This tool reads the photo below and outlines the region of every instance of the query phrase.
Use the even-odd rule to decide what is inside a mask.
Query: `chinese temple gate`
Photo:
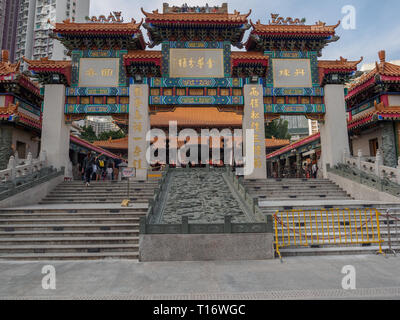
[[[123,22],[119,13],[109,22],[93,17],[86,23],[76,23],[68,20],[54,25],[53,36],[62,42],[71,55],[71,61],[54,61],[44,58],[39,61],[25,60],[34,74],[44,86],[45,97],[44,102],[42,149],[47,151],[50,163],[57,167],[63,167],[68,156],[69,128],[72,121],[82,119],[89,115],[110,115],[129,126],[129,165],[136,167],[138,178],[146,179],[148,164],[144,155],[149,143],[146,139],[146,132],[153,126],[150,115],[168,111],[174,121],[174,111],[178,108],[213,108],[226,113],[228,118],[231,112],[242,116],[242,129],[254,129],[254,153],[251,158],[254,163],[254,172],[245,178],[256,179],[266,179],[266,164],[264,123],[285,115],[301,115],[320,122],[323,165],[329,164],[334,165],[340,160],[344,150],[348,150],[344,94],[344,83],[356,70],[359,61],[348,61],[343,58],[333,61],[323,61],[318,59],[323,48],[331,42],[339,40],[334,31],[340,24],[328,25],[322,22],[307,26],[304,20],[280,17],[274,13],[267,24],[253,23],[249,18],[251,13],[229,12],[226,3],[220,7],[174,7],[164,4],[163,11],[143,12],[145,17],[139,23],[135,21]],[[148,31],[149,44],[144,41],[142,30]],[[243,39],[246,30],[251,30],[248,39]],[[233,47],[243,48],[247,51],[232,51]],[[160,47],[159,51],[146,49]]]

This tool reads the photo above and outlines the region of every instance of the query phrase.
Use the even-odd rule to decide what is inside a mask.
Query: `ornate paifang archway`
[[[255,130],[254,161],[256,172],[247,178],[265,178],[265,145],[259,150],[265,139],[264,122],[275,119],[282,115],[302,115],[320,122],[324,164],[336,164],[344,149],[348,149],[343,84],[356,69],[359,61],[348,61],[343,58],[333,61],[318,60],[321,50],[329,43],[338,39],[335,33],[338,24],[329,26],[321,22],[307,26],[302,19],[282,18],[274,14],[269,24],[253,23],[247,19],[251,14],[229,13],[227,6],[211,8],[170,7],[166,5],[162,14],[157,10],[150,13],[143,11],[145,18],[144,24],[134,21],[124,23],[118,13],[119,19],[92,19],[86,23],[64,22],[55,24],[53,34],[70,51],[72,62],[47,60],[33,61],[26,60],[30,68],[45,87],[45,95],[42,149],[56,148],[53,162],[59,167],[69,146],[64,134],[73,120],[80,119],[89,114],[102,115],[111,115],[116,119],[129,122],[129,165],[145,170],[147,166],[143,153],[143,132],[138,132],[138,128],[150,128],[149,115],[164,111],[172,111],[177,107],[213,106],[222,112],[233,112],[243,115],[243,128]],[[161,51],[145,50],[147,45],[142,34],[142,26],[148,31],[151,47],[161,44]],[[247,51],[230,51],[232,46],[245,47]],[[243,43],[244,34],[247,29],[251,29],[249,38]]]

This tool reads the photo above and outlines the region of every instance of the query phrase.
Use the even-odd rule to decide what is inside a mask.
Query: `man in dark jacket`
[[[85,177],[86,186],[90,186],[91,177],[93,173],[93,169],[94,159],[91,152],[88,152],[88,153],[83,162],[83,173]]]

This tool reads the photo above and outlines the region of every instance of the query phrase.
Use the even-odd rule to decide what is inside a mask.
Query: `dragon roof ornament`
[[[271,19],[268,24],[273,25],[304,25],[306,21],[306,18],[299,19],[299,18],[294,19],[290,17],[284,18],[279,16],[279,14],[271,14],[272,21]]]
[[[122,12],[114,11],[115,12],[110,12],[109,16],[107,18],[105,15],[101,15],[97,17],[95,16],[90,17],[88,16],[85,17],[85,20],[90,22],[94,22],[113,23],[123,23],[124,21],[124,19],[122,17]]]

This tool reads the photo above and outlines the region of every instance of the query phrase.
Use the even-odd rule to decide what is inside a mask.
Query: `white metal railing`
[[[363,157],[360,149],[357,155],[357,157],[353,157],[346,152],[344,152],[343,157],[343,163],[363,171],[367,173],[373,174],[381,178],[386,178],[400,185],[400,156],[399,158],[397,167],[389,167],[383,165],[383,160],[382,155],[380,150],[378,150],[375,158],[373,159],[370,157]]]
[[[43,168],[47,166],[46,152],[42,151],[37,159],[33,159],[32,155],[33,154],[29,153],[26,159],[19,159],[17,155],[15,156],[11,156],[8,164],[7,169],[0,170],[0,182],[6,182],[15,180],[16,178],[23,177],[41,170]]]

